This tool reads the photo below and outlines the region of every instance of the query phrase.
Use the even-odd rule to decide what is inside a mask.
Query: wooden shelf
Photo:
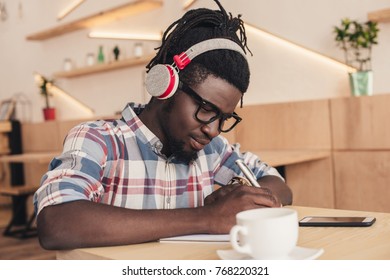
[[[139,58],[132,58],[113,62],[104,64],[98,64],[91,66],[80,68],[75,69],[70,71],[65,71],[54,73],[55,78],[73,78],[86,75],[109,71],[123,68],[135,66],[144,64],[145,65],[151,60],[153,56],[146,56]]]
[[[119,19],[149,11],[158,8],[163,4],[161,0],[136,0],[124,5],[114,8],[110,10],[100,12],[96,14],[68,23],[43,31],[32,34],[26,37],[27,40],[44,40],[78,30],[92,27],[97,26],[111,22]]]
[[[386,8],[388,9],[384,9],[368,13],[368,18],[370,21],[379,22],[390,22],[390,8]]]
[[[321,159],[330,158],[331,154],[329,150],[265,150],[261,151],[254,151],[253,153],[261,157],[263,161],[272,166],[276,167],[283,166],[300,163],[308,162]]]

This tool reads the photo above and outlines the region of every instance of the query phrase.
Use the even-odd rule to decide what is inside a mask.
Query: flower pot
[[[44,120],[55,120],[55,115],[56,111],[55,108],[44,108],[43,111],[44,116]]]
[[[349,75],[351,91],[352,96],[365,96],[372,95],[373,91],[373,72],[371,71],[357,71],[359,72],[349,73]]]

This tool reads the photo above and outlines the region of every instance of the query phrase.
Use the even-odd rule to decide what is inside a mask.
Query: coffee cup
[[[254,259],[287,259],[289,254],[296,246],[298,239],[298,216],[295,210],[288,208],[259,208],[240,212],[236,216],[237,225],[233,226],[230,232],[230,241],[233,249],[240,253],[248,255]]]

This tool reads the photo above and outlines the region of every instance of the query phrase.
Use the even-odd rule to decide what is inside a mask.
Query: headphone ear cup
[[[145,86],[148,93],[153,96],[159,99],[166,99],[172,96],[177,90],[179,81],[179,77],[177,72],[171,65],[163,64],[159,64],[152,67],[147,74],[145,82]]]

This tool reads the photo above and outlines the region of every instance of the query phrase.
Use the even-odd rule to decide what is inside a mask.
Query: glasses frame
[[[182,91],[194,99],[199,105],[195,113],[195,117],[197,121],[203,124],[209,124],[213,122],[219,118],[219,128],[218,126],[219,131],[225,133],[231,131],[238,123],[242,121],[242,118],[238,116],[235,112],[231,113],[224,113],[214,104],[204,99],[185,83],[181,81],[179,81],[178,89]],[[212,108],[212,110],[217,114],[206,121],[199,119],[198,115],[203,106],[208,106]],[[235,123],[228,129],[223,129],[223,125],[226,119],[234,117]],[[211,110],[203,109],[209,111]]]

